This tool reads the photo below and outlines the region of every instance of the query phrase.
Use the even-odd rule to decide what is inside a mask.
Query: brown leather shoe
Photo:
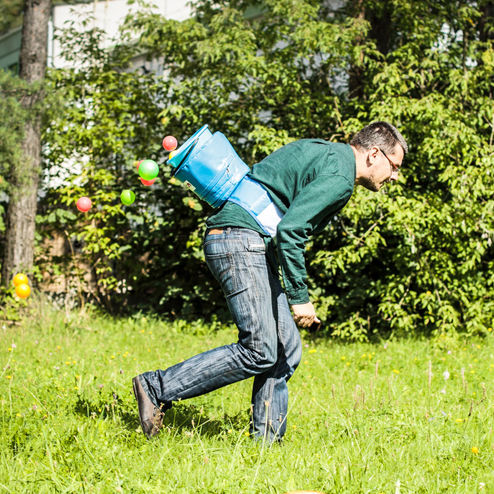
[[[164,414],[161,410],[161,407],[157,408],[151,401],[145,392],[138,377],[132,379],[134,393],[138,406],[138,411],[142,430],[147,437],[151,438],[157,435],[161,430]]]

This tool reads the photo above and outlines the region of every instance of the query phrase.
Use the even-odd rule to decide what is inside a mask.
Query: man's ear
[[[376,163],[376,162],[378,158],[379,149],[377,146],[373,146],[368,152],[367,158],[367,162],[369,167]]]

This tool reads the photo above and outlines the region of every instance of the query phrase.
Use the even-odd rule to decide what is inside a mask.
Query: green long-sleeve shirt
[[[276,205],[285,214],[277,229],[277,251],[289,304],[302,304],[310,302],[306,283],[305,246],[309,236],[321,232],[336,213],[344,207],[352,195],[356,176],[356,163],[352,148],[348,144],[333,143],[317,139],[303,139],[289,144],[279,149],[254,166],[249,176],[263,185]],[[240,206],[227,202],[223,207],[211,214],[206,223],[208,228],[241,227],[250,229],[266,235],[249,213]]]

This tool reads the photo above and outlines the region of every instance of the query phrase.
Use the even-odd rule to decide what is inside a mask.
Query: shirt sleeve
[[[324,218],[342,209],[351,197],[353,190],[353,186],[346,177],[339,175],[324,175],[318,177],[302,189],[292,203],[278,226],[277,233],[277,247],[279,260],[288,301],[291,305],[308,303],[310,300],[306,283],[307,275],[305,264],[305,245],[313,231],[320,225]]]

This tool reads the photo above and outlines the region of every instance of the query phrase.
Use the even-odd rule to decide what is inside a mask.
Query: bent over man
[[[287,383],[299,364],[302,352],[301,340],[296,325],[305,328],[319,322],[308,294],[304,255],[305,245],[311,235],[322,232],[334,215],[348,203],[356,184],[378,192],[383,185],[397,179],[404,156],[408,150],[406,141],[395,127],[385,122],[374,122],[358,132],[349,144],[334,143],[317,139],[305,139],[293,142],[279,149],[254,166],[246,179],[254,192],[229,200],[209,217],[204,240],[204,251],[207,264],[223,290],[233,319],[239,331],[238,341],[200,354],[166,369],[143,373],[132,380],[142,428],[149,438],[160,431],[164,412],[176,401],[195,397],[241,380],[253,377],[251,436],[276,442],[282,439],[287,425],[288,393]],[[261,215],[255,216],[244,202],[259,202],[254,196],[257,189],[270,202]],[[278,257],[284,284],[284,290],[279,280],[274,248]]]

